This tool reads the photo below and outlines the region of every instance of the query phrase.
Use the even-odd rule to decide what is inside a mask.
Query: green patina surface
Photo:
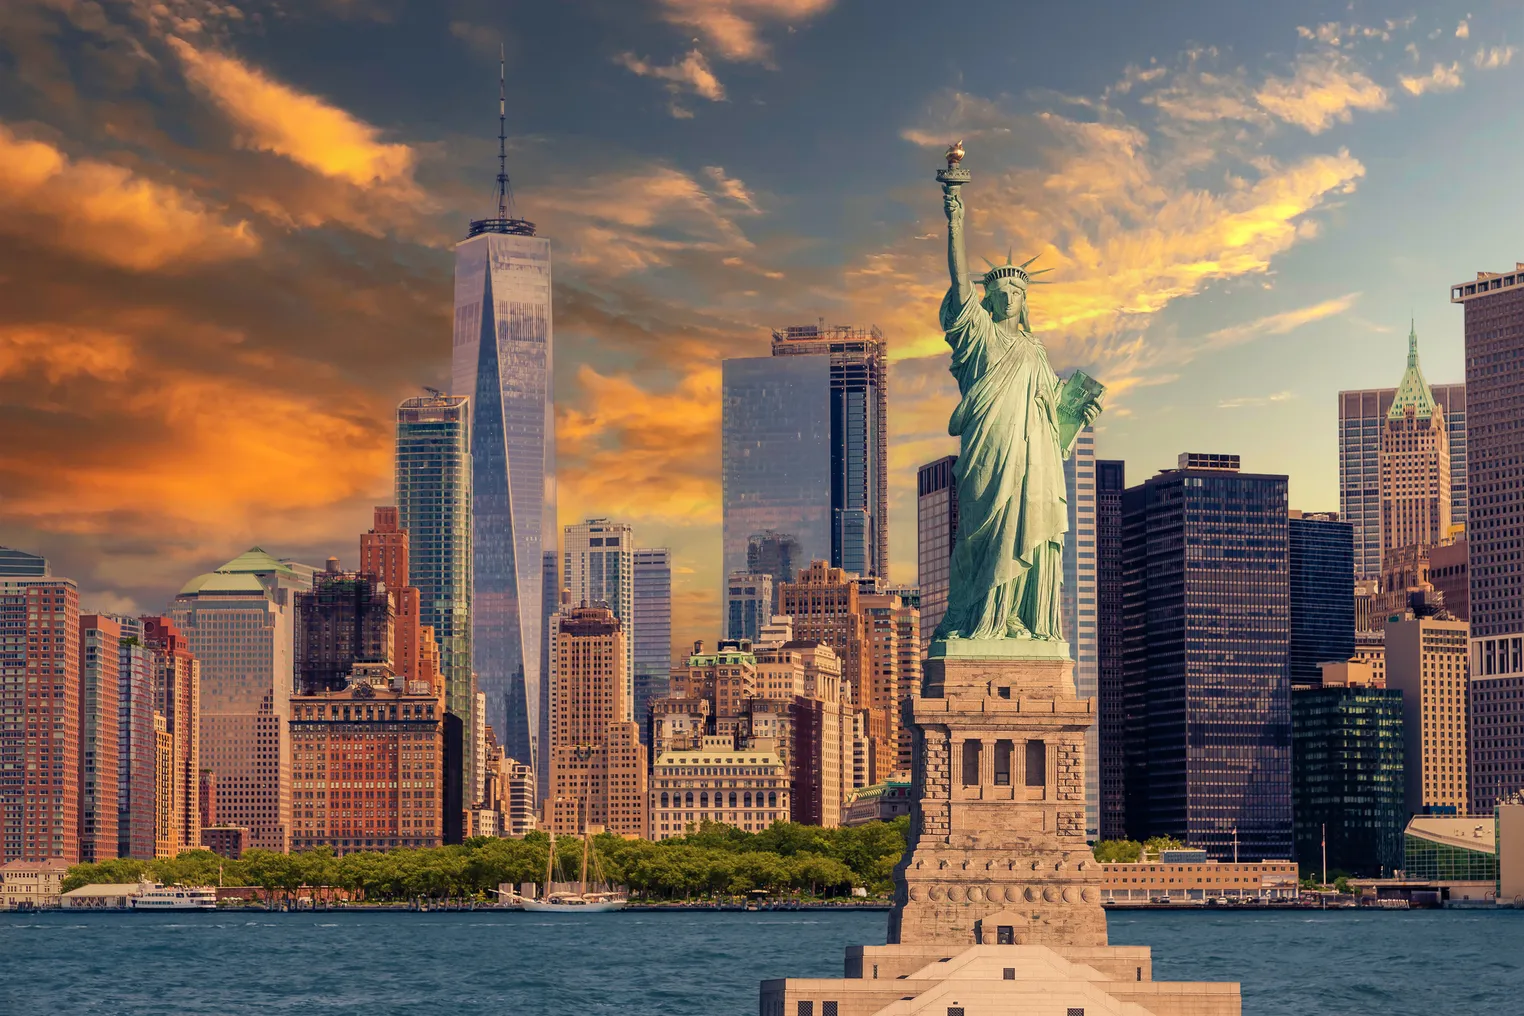
[[[1049,363],[1044,345],[1031,335],[1026,294],[1037,273],[1010,259],[976,278],[969,275],[965,247],[963,190],[971,176],[961,166],[961,143],[948,151],[948,169],[939,173],[948,225],[949,290],[941,305],[940,318],[952,354],[950,369],[958,383],[961,398],[948,427],[961,441],[955,472],[960,517],[952,558],[948,607],[929,650],[932,657],[1069,658],[1061,626],[1062,546],[1068,518],[1063,464],[1080,430],[1099,416],[1104,387],[1080,373],[1060,381]],[[982,298],[973,288],[976,280],[984,287]]]

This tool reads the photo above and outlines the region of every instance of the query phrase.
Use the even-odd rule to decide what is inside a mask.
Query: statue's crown
[[[1029,272],[1028,267],[1037,260],[1040,254],[1018,265],[1013,263],[1013,256],[1008,252],[1007,262],[1003,265],[996,265],[987,258],[984,259],[991,269],[979,279],[986,288],[1003,278],[1014,278],[1019,280],[1023,288],[1035,284],[1045,284],[1041,281],[1034,281],[1033,276],[1042,274],[1052,269],[1045,269]]]

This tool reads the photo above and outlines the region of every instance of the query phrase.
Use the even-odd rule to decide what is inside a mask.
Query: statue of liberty
[[[1080,431],[1100,415],[1103,386],[1079,371],[1061,382],[1050,365],[1044,346],[1030,334],[1026,291],[1037,273],[1026,270],[1035,258],[1017,266],[1011,258],[978,277],[969,275],[964,242],[964,206],[960,188],[971,178],[959,164],[964,153],[960,142],[948,150],[948,169],[939,172],[948,224],[948,256],[951,285],[939,311],[961,397],[948,428],[961,442],[955,470],[959,517],[954,546],[947,609],[932,639],[947,653],[955,653],[954,640],[1034,640],[1061,643],[1062,548],[1068,517],[1063,463]],[[975,278],[984,288],[982,299],[973,289]]]

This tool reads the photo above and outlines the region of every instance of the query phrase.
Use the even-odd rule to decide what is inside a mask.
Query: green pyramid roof
[[[1388,419],[1400,419],[1404,417],[1408,408],[1413,407],[1416,418],[1423,419],[1432,417],[1437,407],[1430,388],[1420,368],[1417,347],[1416,327],[1410,325],[1409,350],[1406,368],[1388,413]]]
[[[212,572],[203,574],[189,581],[180,591],[182,595],[204,592],[239,592],[260,593],[265,591],[265,587],[257,576],[273,574],[292,579],[301,579],[300,574],[256,545]]]

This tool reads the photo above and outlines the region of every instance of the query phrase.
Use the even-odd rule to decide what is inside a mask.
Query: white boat
[[[539,899],[530,899],[515,893],[507,895],[506,903],[519,906],[527,912],[562,914],[585,914],[611,912],[625,909],[628,901],[622,891],[588,891],[588,871],[590,861],[597,868],[592,839],[586,821],[583,825],[583,850],[579,891],[575,893],[565,892],[549,892],[555,873],[555,830],[551,828],[545,882]]]
[[[189,887],[181,885],[167,886],[155,883],[138,895],[132,897],[130,903],[131,909],[149,911],[199,911],[216,909],[216,891],[209,887]]]

